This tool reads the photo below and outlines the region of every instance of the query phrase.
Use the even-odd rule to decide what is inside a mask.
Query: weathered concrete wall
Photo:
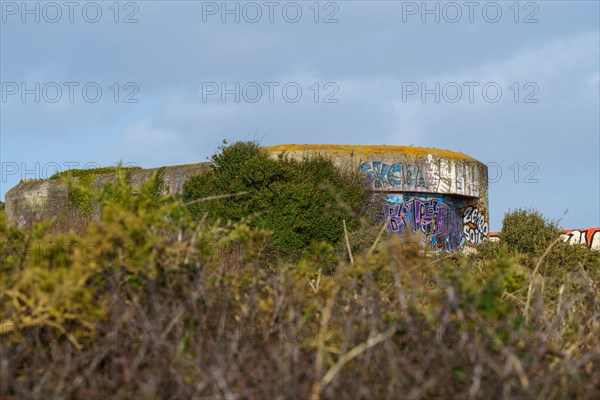
[[[421,148],[409,146],[343,145],[278,145],[264,148],[275,155],[284,153],[297,158],[317,153],[330,156],[339,165],[357,167],[362,171],[370,176],[371,190],[389,192],[416,192],[450,194],[474,197],[487,196],[487,166],[468,155],[452,151],[430,148]]]
[[[22,180],[19,184],[5,194],[7,218],[20,226],[28,225],[34,222],[51,217],[64,215],[70,211],[71,207],[68,197],[67,185],[62,180]],[[127,178],[135,191],[156,172],[160,172],[164,183],[165,191],[174,195],[181,193],[184,183],[189,177],[200,174],[208,168],[209,163],[201,163],[168,167],[127,171]],[[114,173],[97,175],[91,186],[98,188],[117,181]]]
[[[160,173],[164,184],[165,192],[174,195],[182,193],[183,185],[186,180],[207,170],[211,163],[200,163],[196,164],[190,164],[165,167],[127,171],[127,177],[134,191],[138,189],[156,172]],[[106,174],[98,175],[93,184],[94,187],[102,187],[109,183],[114,183],[116,180],[115,174]]]
[[[393,233],[423,233],[431,247],[441,250],[457,252],[470,247],[474,247],[488,239],[489,233],[488,210],[488,185],[487,166],[468,155],[446,150],[405,146],[324,145],[279,145],[265,148],[276,156],[282,154],[295,158],[300,158],[318,154],[329,156],[338,165],[345,168],[355,168],[367,176],[371,190],[380,195],[375,197],[381,201],[381,217],[388,222],[388,230]]]
[[[68,191],[66,187],[62,182],[51,180],[22,180],[19,184],[7,192],[5,196],[6,204],[6,214],[9,221],[13,221],[19,226],[30,224],[52,216],[56,216],[69,207]]]

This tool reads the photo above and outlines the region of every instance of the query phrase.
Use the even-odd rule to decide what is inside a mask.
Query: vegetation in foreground
[[[533,211],[517,210],[506,215],[502,233],[503,243],[486,243],[476,255],[446,255],[430,258],[409,238],[383,236],[358,220],[355,230],[345,236],[343,226],[354,211],[330,216],[342,226],[335,241],[318,237],[294,252],[273,238],[279,233],[251,218],[220,219],[215,209],[198,212],[182,201],[157,195],[156,182],[150,182],[134,196],[122,173],[118,184],[107,193],[94,193],[94,199],[102,208],[102,216],[80,234],[52,231],[52,221],[43,222],[25,230],[6,224],[4,213],[0,212],[1,288],[0,397],[132,398],[149,397],[179,398],[200,397],[253,398],[598,398],[600,394],[600,308],[597,298],[600,269],[600,254],[581,246],[570,246],[558,240],[554,224]],[[340,245],[352,248],[352,254],[339,252]],[[334,196],[323,203],[341,200]]]

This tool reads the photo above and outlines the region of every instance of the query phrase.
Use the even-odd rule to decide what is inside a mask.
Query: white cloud
[[[133,125],[126,129],[119,141],[111,152],[113,158],[118,159],[134,160],[141,165],[148,165],[143,161],[150,161],[154,165],[169,165],[182,163],[182,160],[190,159],[194,157],[194,147],[189,140],[174,130],[158,128],[152,124],[151,120],[144,120]]]

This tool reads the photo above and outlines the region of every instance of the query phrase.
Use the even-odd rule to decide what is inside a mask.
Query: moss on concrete
[[[472,161],[477,161],[474,158],[463,153],[442,149],[406,146],[378,145],[349,145],[327,144],[286,144],[282,145],[270,146],[263,148],[268,152],[304,151],[311,152],[342,154],[354,154],[355,157],[364,158],[371,155],[386,155],[395,154],[419,156],[425,156],[430,155],[459,160]]]
[[[79,178],[91,175],[94,176],[102,174],[115,173],[119,168],[123,170],[141,170],[141,167],[136,166],[134,167],[105,167],[86,169],[72,169],[55,173],[48,179],[57,179],[64,178],[68,177]]]

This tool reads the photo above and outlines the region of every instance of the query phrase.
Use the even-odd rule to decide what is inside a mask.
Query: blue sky
[[[0,27],[1,117],[1,197],[22,178],[45,178],[56,169],[126,163],[149,167],[205,161],[223,140],[258,140],[265,145],[289,143],[332,143],[410,145],[462,151],[490,165],[490,229],[499,231],[505,211],[521,207],[534,207],[566,228],[600,226],[600,77],[599,3],[595,1],[485,2],[302,1],[244,2],[156,1],[120,2],[26,2],[2,1]]]

